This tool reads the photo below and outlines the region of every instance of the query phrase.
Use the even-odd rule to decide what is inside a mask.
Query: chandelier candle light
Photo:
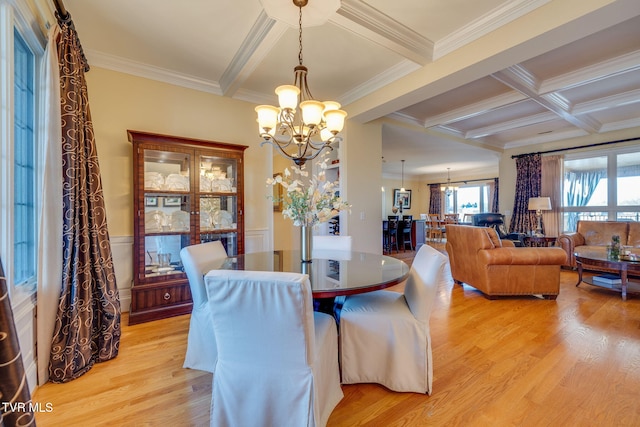
[[[445,186],[441,186],[441,191],[445,193],[448,196],[452,194],[453,192],[458,190],[458,187],[453,186],[451,185],[450,174],[450,168],[447,168],[447,185]]]
[[[268,143],[274,146],[283,156],[292,160],[296,165],[300,166],[315,158],[325,149],[332,150],[331,144],[338,139],[338,133],[342,131],[347,113],[340,109],[341,105],[334,101],[328,101],[322,102],[314,100],[307,83],[307,67],[303,65],[302,56],[302,8],[307,5],[308,0],[293,0],[294,5],[299,8],[299,64],[294,69],[294,85],[283,85],[276,88],[275,92],[278,96],[279,108],[271,105],[261,105],[256,107],[260,135],[264,140],[261,145]],[[297,111],[298,103],[300,111]]]

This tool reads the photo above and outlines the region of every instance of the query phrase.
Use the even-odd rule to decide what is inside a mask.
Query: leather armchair
[[[557,247],[543,248],[515,247],[512,242],[501,240],[493,228],[458,225],[446,225],[447,242],[446,247],[450,260],[452,275],[456,284],[467,283],[482,292],[487,298],[492,299],[497,296],[518,295],[541,295],[546,299],[555,299],[559,293],[560,267],[565,261],[566,255],[562,249]]]

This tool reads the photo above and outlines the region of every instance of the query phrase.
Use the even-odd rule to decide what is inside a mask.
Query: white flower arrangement
[[[300,168],[294,167],[290,170],[286,167],[282,175],[278,175],[274,178],[268,178],[266,182],[268,186],[280,185],[284,188],[283,205],[283,216],[292,219],[295,226],[311,226],[328,221],[342,211],[352,207],[340,198],[336,191],[339,182],[330,182],[326,180],[327,158],[319,163],[320,173],[310,177],[304,166]]]

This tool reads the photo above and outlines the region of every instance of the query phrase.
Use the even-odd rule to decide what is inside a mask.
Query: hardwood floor
[[[452,286],[439,289],[430,322],[433,346],[434,378],[432,396],[392,392],[376,384],[343,385],[345,397],[330,416],[329,426],[640,426],[640,295],[631,295],[625,303],[617,293],[583,284],[576,288],[577,273],[563,270],[561,274],[561,293],[554,302],[533,297],[487,300],[471,287]],[[119,356],[111,361],[96,365],[85,376],[66,384],[47,384],[37,390],[33,402],[52,403],[53,412],[36,414],[38,426],[206,426],[209,422],[211,374],[182,368],[189,321],[188,315],[128,327],[125,314]]]

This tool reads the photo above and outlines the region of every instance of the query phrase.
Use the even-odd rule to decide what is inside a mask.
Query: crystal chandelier
[[[328,101],[322,102],[314,100],[307,83],[307,74],[308,70],[303,64],[302,57],[302,8],[307,5],[308,0],[293,0],[294,5],[299,8],[299,65],[294,68],[294,85],[283,85],[276,88],[275,92],[278,96],[279,108],[271,105],[261,105],[254,108],[258,115],[259,133],[264,140],[261,145],[268,143],[274,146],[283,156],[292,160],[296,165],[300,166],[315,158],[325,149],[332,150],[331,144],[338,139],[337,134],[343,129],[346,112],[340,109],[341,105],[334,101]],[[300,112],[296,110],[298,103]]]
[[[458,187],[453,186],[451,185],[450,174],[450,168],[447,168],[447,184],[446,186],[442,185],[441,190],[446,196],[450,196],[453,192],[458,190]]]

